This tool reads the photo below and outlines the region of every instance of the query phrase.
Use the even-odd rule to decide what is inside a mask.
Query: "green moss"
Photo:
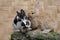
[[[45,40],[57,40],[57,38],[59,35],[59,34],[55,32],[53,32],[46,34],[42,33],[38,34],[37,37],[38,39]],[[59,40],[59,39],[58,38],[58,40]]]
[[[11,36],[11,40],[13,39],[14,40],[14,39],[17,40],[23,40],[21,39],[26,40],[60,40],[60,34],[56,33],[57,32],[52,32],[47,34],[41,33],[40,32],[36,34],[37,35],[30,37],[32,36],[27,37],[25,36],[29,34],[24,34],[17,32],[19,33],[13,33]],[[31,33],[30,35],[35,35]]]

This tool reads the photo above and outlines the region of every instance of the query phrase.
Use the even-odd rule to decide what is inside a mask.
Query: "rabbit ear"
[[[16,12],[17,14],[21,14],[17,11]]]
[[[21,14],[25,15],[25,11],[22,9],[20,10]]]
[[[21,10],[20,10],[22,14],[24,12],[25,14],[25,12],[22,8]]]
[[[18,13],[18,11],[15,12]]]

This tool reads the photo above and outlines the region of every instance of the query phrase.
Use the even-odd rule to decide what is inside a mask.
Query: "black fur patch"
[[[26,16],[25,13],[25,12],[22,8],[19,13],[17,10],[17,16],[18,16],[22,19]]]
[[[21,26],[25,26],[25,25],[22,21]]]
[[[14,24],[18,25],[17,24],[17,22],[21,21],[21,19],[17,19],[17,15],[14,20]]]
[[[26,25],[29,25],[29,22],[27,20]]]
[[[22,21],[21,26],[24,26],[23,29],[27,28],[23,22]]]

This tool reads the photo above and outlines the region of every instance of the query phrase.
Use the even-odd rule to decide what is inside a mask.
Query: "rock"
[[[33,31],[30,31],[24,34],[19,32],[17,33],[13,33],[11,36],[11,40],[59,40],[60,38],[60,34],[54,32],[46,33],[42,33],[37,30]]]

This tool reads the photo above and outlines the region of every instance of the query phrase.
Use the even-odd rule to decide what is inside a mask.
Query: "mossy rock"
[[[56,33],[56,32],[44,33],[38,32],[37,34],[35,33],[36,34],[30,33],[28,33],[30,36],[38,39],[41,40],[60,40],[60,34]],[[32,36],[32,35],[33,35],[34,36]]]
[[[37,34],[33,34],[32,31],[30,34],[30,32],[27,34],[25,34],[17,32],[18,33],[13,33],[11,36],[11,40],[60,40],[60,34],[53,32],[45,34],[43,33],[38,32]]]
[[[11,35],[11,40],[27,40],[27,37],[26,39],[25,34],[17,32],[16,32],[12,34]]]

